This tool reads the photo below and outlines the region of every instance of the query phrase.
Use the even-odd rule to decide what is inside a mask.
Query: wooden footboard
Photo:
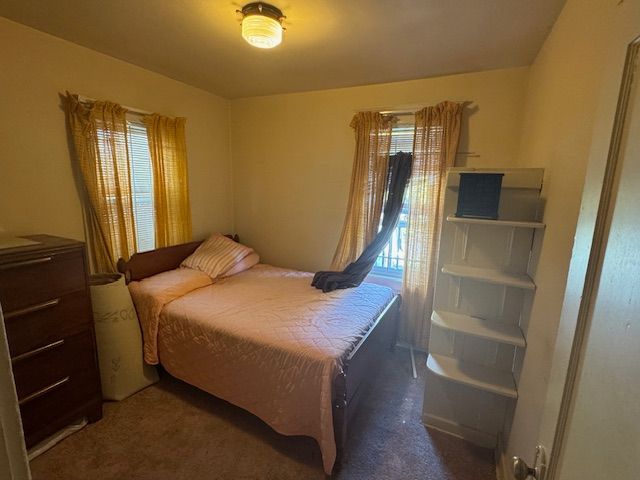
[[[338,454],[336,465],[338,465],[342,457],[346,443],[348,428],[348,424],[357,411],[357,406],[376,367],[385,351],[395,345],[397,335],[401,297],[397,294],[379,316],[372,327],[345,359],[341,371],[334,379],[332,404],[333,412],[334,433]]]

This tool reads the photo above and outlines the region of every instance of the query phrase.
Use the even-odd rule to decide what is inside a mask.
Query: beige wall
[[[544,194],[546,201],[544,220],[547,225],[536,277],[537,289],[528,331],[528,345],[519,388],[519,399],[507,448],[507,458],[517,454],[531,460],[537,440],[551,448],[558,406],[584,277],[584,269],[590,243],[590,231],[600,189],[627,42],[640,33],[640,10],[638,2],[614,2],[606,0],[569,0],[532,68],[524,118],[520,166],[546,167]],[[582,239],[573,254],[581,257],[573,264],[563,312],[563,327],[558,331],[567,276],[579,214],[588,216],[579,231]],[[547,388],[553,359],[553,379],[549,393]],[[590,166],[587,187],[583,190],[588,161]],[[554,358],[557,334],[559,352]]]
[[[480,158],[459,156],[459,165],[478,166],[509,166],[516,161],[520,130],[520,122],[528,68],[516,68],[387,84],[241,99],[231,101],[231,146],[233,162],[235,226],[242,239],[258,251],[266,262],[311,271],[327,268],[334,252],[344,219],[353,157],[354,139],[349,124],[355,111],[377,109],[384,110],[437,103],[443,100],[473,101],[465,116],[460,150],[476,152]]]
[[[0,228],[16,233],[49,233],[80,239],[84,237],[80,205],[72,174],[64,114],[61,108],[58,93],[68,91],[164,114],[186,117],[191,203],[195,238],[213,231],[228,231],[232,226],[228,132],[228,102],[220,97],[10,21],[0,17],[0,183]]]

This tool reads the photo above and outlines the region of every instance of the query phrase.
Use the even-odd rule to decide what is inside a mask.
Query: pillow
[[[188,257],[182,262],[180,266],[204,272],[213,279],[223,276],[237,264],[253,252],[253,249],[236,242],[217,232],[200,245],[193,254]]]
[[[239,262],[233,267],[224,274],[224,277],[229,277],[237,274],[249,269],[258,263],[260,259],[259,255],[255,252],[253,252]]]

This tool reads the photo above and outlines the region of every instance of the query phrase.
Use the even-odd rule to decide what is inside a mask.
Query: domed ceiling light
[[[242,37],[252,46],[265,49],[274,48],[282,42],[283,32],[282,22],[285,17],[280,9],[267,3],[259,2],[254,2],[244,6],[240,12],[242,15]]]

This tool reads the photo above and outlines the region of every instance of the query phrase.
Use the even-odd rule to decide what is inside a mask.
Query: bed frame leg
[[[344,451],[346,443],[347,431],[347,405],[346,398],[333,400],[333,414],[334,432],[336,448],[336,460],[334,466],[333,472],[339,470],[342,461],[344,457]]]
[[[333,471],[334,473],[340,468],[340,464],[344,457],[344,451],[346,443],[347,433],[347,423],[348,419],[347,412],[347,405],[345,364],[334,380],[333,385],[333,393],[332,408],[333,420],[334,436],[336,448],[336,460]]]

